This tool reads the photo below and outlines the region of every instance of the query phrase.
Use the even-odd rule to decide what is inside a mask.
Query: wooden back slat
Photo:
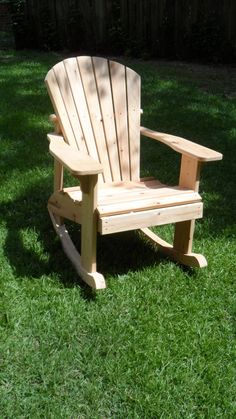
[[[60,125],[65,141],[71,145],[78,146],[75,136],[74,132],[71,125],[66,106],[63,99],[59,85],[57,81],[56,75],[53,67],[48,73],[45,80],[48,91],[55,111],[60,123]]]
[[[74,106],[77,114],[77,118],[80,122],[81,127],[85,144],[89,155],[95,159],[99,161],[96,144],[93,131],[91,124],[89,110],[87,104],[83,86],[77,62],[76,58],[71,58],[63,61],[64,63],[71,90],[73,97]],[[73,104],[68,103],[71,113],[71,117],[73,117]]]
[[[119,155],[117,141],[117,137],[115,120],[114,115],[113,101],[111,88],[109,68],[108,61],[102,58],[94,57],[93,58],[94,71],[97,85],[98,93],[102,116],[107,145],[110,164],[111,170],[112,180],[117,181],[121,180],[121,172]]]
[[[54,66],[48,73],[45,80],[57,116],[58,116],[63,135],[68,143],[87,153],[102,164],[104,170],[103,175],[99,175],[101,181],[112,182],[139,180],[140,128],[140,77],[132,70],[119,63],[98,57],[78,57],[68,59]]]
[[[131,68],[126,67],[126,86],[127,92],[126,91],[127,98],[128,118],[129,141],[130,145],[130,163],[131,181],[138,181],[140,178],[140,105],[141,107],[140,98],[141,82],[140,77],[137,73],[130,69]]]
[[[91,150],[87,146],[80,119],[77,110],[76,104],[74,98],[74,93],[77,89],[77,85],[74,90],[74,86],[70,84],[70,81],[68,77],[68,74],[65,67],[65,61],[55,65],[54,70],[58,83],[62,97],[64,103],[66,107],[68,116],[76,141],[79,150],[86,152],[89,154]]]
[[[111,82],[111,88],[113,99],[114,112],[115,118],[117,136],[119,159],[120,159],[121,175],[121,180],[125,181],[130,180],[130,154],[128,132],[127,108],[126,87],[125,66],[113,61],[109,61],[110,72]]]
[[[103,166],[103,179],[107,182],[112,181],[111,170],[107,146],[102,117],[98,95],[93,65],[91,57],[78,57],[77,60],[80,73],[81,79],[83,86],[87,104],[90,116],[91,123],[93,130],[94,137],[97,145],[97,151],[99,156],[99,160]]]

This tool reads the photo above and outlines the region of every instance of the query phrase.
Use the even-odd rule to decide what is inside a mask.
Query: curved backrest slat
[[[88,57],[82,56],[67,59],[55,65],[48,73],[45,80],[52,103],[60,124],[65,141],[81,150],[86,152],[94,158],[102,163],[104,170],[102,180],[106,182],[117,181],[139,180],[140,129],[140,78],[138,74],[122,64],[99,57]]]

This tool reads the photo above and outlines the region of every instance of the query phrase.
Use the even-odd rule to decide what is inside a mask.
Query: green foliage
[[[49,155],[46,134],[51,128],[48,117],[52,110],[43,82],[44,77],[49,68],[63,57],[58,54],[8,52],[0,54],[1,101],[0,106],[1,144],[0,175],[1,180],[0,259],[0,416],[4,418],[177,418],[232,418],[236,416],[235,395],[236,373],[235,355],[236,311],[236,284],[235,280],[236,226],[235,222],[236,192],[235,154],[236,150],[235,74],[231,68],[129,60],[124,62],[142,75],[142,106],[144,110],[142,123],[152,128],[187,137],[224,153],[224,161],[207,165],[203,170],[201,190],[205,205],[204,219],[197,222],[194,249],[205,254],[209,263],[208,268],[201,270],[187,270],[161,257],[155,249],[135,232],[99,237],[98,267],[106,276],[109,288],[95,294],[81,282],[63,252],[53,230],[46,208],[46,203],[53,187],[53,161]],[[142,175],[156,175],[162,180],[177,181],[179,157],[163,145],[150,140],[142,141]],[[172,227],[158,228],[159,233],[169,240],[172,235]],[[71,225],[74,240],[78,243],[79,230]]]
[[[0,49],[8,49],[14,47],[14,41],[13,34],[11,32],[7,31],[0,31]]]
[[[75,1],[70,5],[70,9],[68,10],[68,14],[64,22],[64,26],[67,28],[66,32],[67,36],[66,43],[61,40],[61,45],[63,45],[72,50],[78,50],[78,46],[82,46],[85,41],[85,39],[84,35],[86,31],[86,26],[81,13],[81,5]]]
[[[84,50],[99,53],[124,54],[136,57],[155,57],[177,59],[175,58],[197,60],[207,62],[234,62],[236,58],[235,33],[232,29],[233,21],[230,17],[229,3],[222,6],[222,2],[217,2],[211,9],[206,1],[203,6],[200,0],[196,2],[190,1],[188,7],[188,13],[182,9],[181,3],[176,0],[171,3],[163,0],[156,2],[128,2],[121,0],[103,1],[99,7],[95,0],[83,3],[78,0],[63,1],[35,0],[11,0],[10,5],[12,12],[16,48],[35,48],[43,50]]]
[[[31,48],[34,36],[34,32],[30,30],[31,26],[27,19],[27,15],[26,10],[27,0],[13,0],[10,4],[10,8],[11,12],[13,29],[15,40],[15,45],[17,49],[26,48]]]
[[[218,18],[213,13],[212,15],[208,15],[207,19],[203,18],[195,23],[192,27],[192,30],[189,36],[185,39],[186,49],[182,54],[189,58],[197,60],[202,60],[208,62],[231,61],[233,57],[233,49],[231,45],[227,42],[225,38],[224,29],[220,23]]]

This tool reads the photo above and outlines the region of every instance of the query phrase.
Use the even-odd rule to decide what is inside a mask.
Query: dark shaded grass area
[[[185,269],[161,257],[153,247],[135,232],[99,237],[98,244],[98,267],[107,277],[108,289],[96,294],[80,281],[63,252],[50,223],[46,208],[46,202],[52,190],[52,160],[47,151],[46,134],[51,128],[47,117],[52,110],[43,82],[44,77],[50,67],[62,58],[59,54],[17,53],[3,52],[0,58],[1,101],[0,123],[1,158],[0,163],[1,188],[0,255],[0,297],[2,301],[0,320],[1,341],[0,358],[0,410],[3,417],[131,417],[195,418],[235,417],[235,322],[236,306],[235,295],[236,175],[234,159],[236,139],[235,82],[235,68],[201,66],[182,63],[128,61],[128,65],[141,74],[143,91],[142,104],[144,111],[142,122],[145,126],[185,137],[224,153],[224,161],[217,163],[211,163],[203,168],[201,190],[205,205],[204,219],[197,222],[194,249],[205,254],[209,262],[209,267],[201,271]],[[178,178],[179,156],[162,145],[142,139],[142,175],[155,175],[161,180],[176,183]],[[172,237],[172,226],[158,228],[167,240]],[[71,225],[72,235],[79,245],[79,227]]]

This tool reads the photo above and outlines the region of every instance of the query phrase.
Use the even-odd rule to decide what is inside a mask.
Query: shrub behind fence
[[[236,0],[82,0],[13,0],[10,3],[13,16],[16,44],[17,48],[36,48],[48,50],[68,49],[78,51],[85,50],[95,53],[105,52],[118,54],[125,53],[145,58],[154,57],[209,60],[214,61],[234,61],[236,57]]]

